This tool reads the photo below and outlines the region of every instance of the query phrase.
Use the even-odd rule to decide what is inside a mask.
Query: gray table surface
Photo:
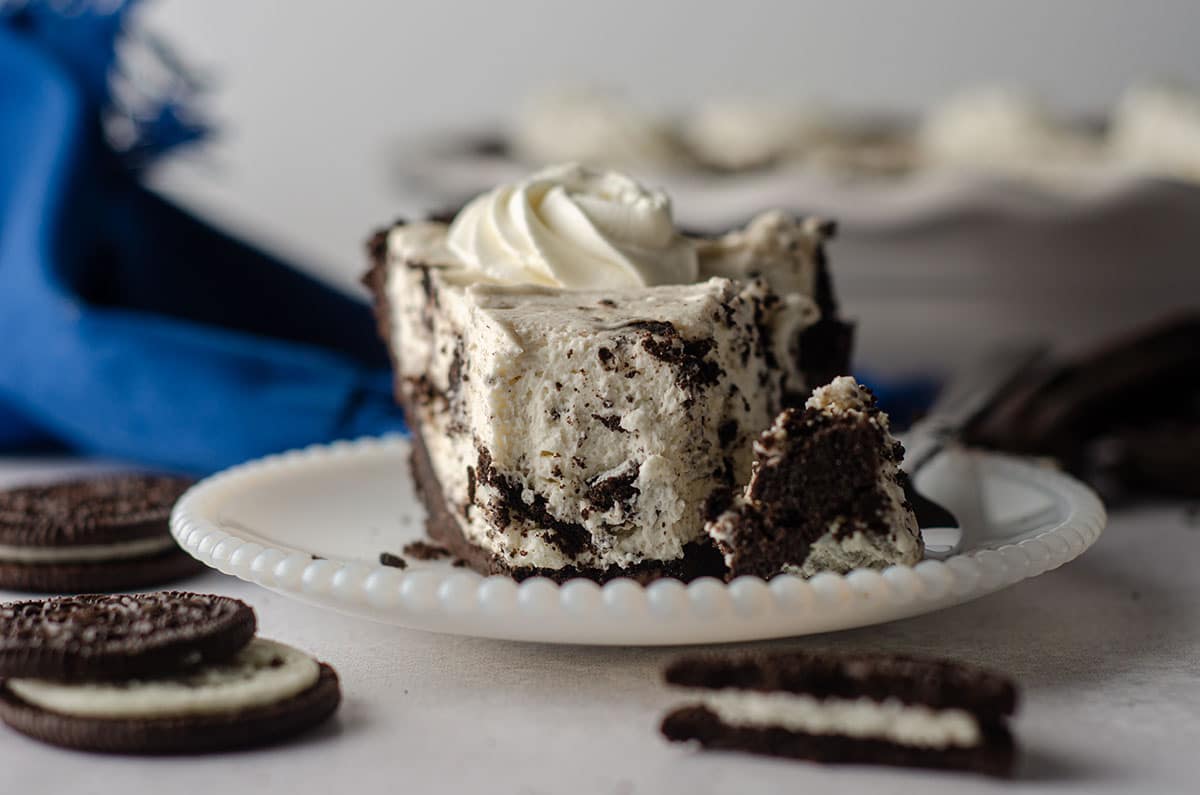
[[[280,748],[199,758],[146,759],[107,757],[56,750],[10,732],[0,732],[0,793],[286,793],[371,792],[610,793],[887,792],[891,793],[1058,792],[1197,792],[1200,779],[1200,515],[1182,504],[1161,503],[1114,513],[1098,545],[1067,566],[970,604],[893,624],[800,639],[743,645],[772,650],[803,648],[878,649],[946,655],[1010,672],[1023,687],[1023,699],[1014,727],[1023,752],[1016,782],[997,782],[970,776],[871,768],[830,768],[740,755],[702,753],[663,741],[656,732],[658,719],[681,696],[661,686],[658,672],[682,650],[534,645],[435,635],[380,625],[313,608],[217,573],[200,576],[185,587],[237,596],[257,608],[262,634],[302,647],[334,665],[341,675],[346,700],[336,720],[300,741]],[[53,477],[81,466],[76,462],[0,459],[0,485]]]

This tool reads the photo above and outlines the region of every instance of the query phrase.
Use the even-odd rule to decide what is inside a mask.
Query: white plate
[[[505,639],[561,643],[658,645],[725,642],[792,636],[861,626],[922,614],[976,598],[1054,568],[1078,556],[1099,537],[1107,516],[1094,493],[1068,476],[1025,460],[974,451],[948,452],[922,472],[919,484],[924,492],[950,507],[964,522],[964,552],[945,561],[925,560],[914,567],[898,566],[882,571],[858,570],[843,576],[825,572],[809,580],[784,575],[769,581],[744,576],[727,585],[709,577],[688,584],[664,579],[645,587],[624,579],[603,586],[577,579],[560,586],[540,577],[518,584],[505,577],[483,577],[445,562],[411,562],[405,571],[378,565],[381,551],[399,552],[408,541],[422,537],[424,513],[414,493],[408,466],[409,443],[400,436],[311,447],[240,465],[198,483],[177,503],[171,518],[172,532],[184,549],[209,566],[315,605],[411,628]]]

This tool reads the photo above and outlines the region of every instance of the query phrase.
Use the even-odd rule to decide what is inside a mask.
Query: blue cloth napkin
[[[101,119],[114,111],[109,86],[118,67],[113,54],[129,5],[24,3],[0,9],[0,450],[47,444],[200,474],[260,455],[310,443],[402,429],[402,418],[391,398],[386,356],[367,307],[201,222],[144,188],[138,177],[155,155],[200,137],[202,128],[186,123],[180,104],[167,98],[154,111],[127,118],[128,145],[119,151],[105,134]]]
[[[144,188],[139,178],[158,155],[202,137],[205,129],[187,119],[187,99],[195,87],[178,71],[171,94],[140,108],[122,108],[110,88],[122,75],[115,44],[135,34],[125,25],[133,3],[60,2],[11,3],[0,7],[0,452],[49,445],[200,474],[272,452],[340,438],[403,430],[402,416],[392,401],[386,356],[367,307],[300,274],[291,267],[207,225]],[[888,382],[868,377],[884,408],[903,423],[929,402],[933,381]],[[124,145],[118,148],[101,122],[115,117],[123,123]],[[173,61],[155,44],[169,72]]]

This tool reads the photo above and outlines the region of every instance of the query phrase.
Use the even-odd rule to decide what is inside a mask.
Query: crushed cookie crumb
[[[389,552],[382,552],[379,557],[379,563],[384,566],[401,569],[405,569],[409,566],[407,562],[404,558]]]
[[[450,552],[445,547],[422,540],[417,540],[405,545],[402,551],[406,555],[415,559],[424,561],[444,559],[450,556]]]

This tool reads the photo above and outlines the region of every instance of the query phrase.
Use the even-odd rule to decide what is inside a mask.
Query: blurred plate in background
[[[993,176],[921,171],[899,177],[857,177],[794,169],[767,170],[738,175],[702,175],[695,172],[637,174],[642,181],[663,187],[673,199],[681,227],[723,231],[763,210],[776,207],[835,218],[840,232],[830,251],[836,288],[848,315],[859,320],[857,363],[881,375],[941,374],[962,366],[999,338],[1042,338],[1070,352],[1146,323],[1175,309],[1196,306],[1200,285],[1200,185],[1136,174],[1114,166],[1081,173],[1071,180],[1041,185]],[[473,195],[530,172],[529,164],[467,146],[470,136],[461,134],[414,140],[396,160],[392,171],[402,191],[430,209],[453,208]]]

